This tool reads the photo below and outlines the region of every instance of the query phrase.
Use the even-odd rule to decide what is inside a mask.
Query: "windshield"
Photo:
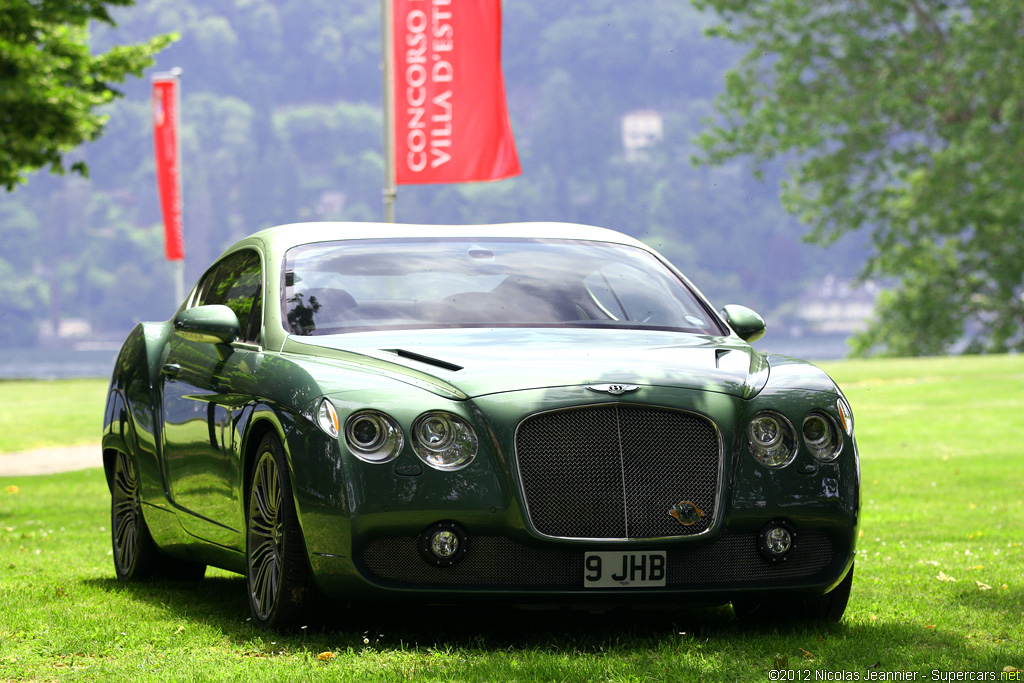
[[[650,253],[633,247],[586,241],[529,239],[440,239],[406,240],[385,239],[314,243],[291,248],[285,256],[283,311],[286,329],[296,335],[337,334],[365,330],[461,327],[617,327],[670,330],[713,335],[725,334],[716,319],[679,277]]]

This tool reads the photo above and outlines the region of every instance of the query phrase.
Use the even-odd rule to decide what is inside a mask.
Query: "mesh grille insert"
[[[531,521],[540,534],[570,538],[647,538],[695,535],[707,530],[714,517],[719,467],[719,443],[716,428],[705,418],[673,410],[615,404],[542,413],[524,420],[516,433],[516,450],[520,475]],[[683,526],[668,511],[681,501],[689,501],[705,513],[695,524]]]

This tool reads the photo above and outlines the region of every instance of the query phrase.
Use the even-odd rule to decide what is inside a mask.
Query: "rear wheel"
[[[125,453],[118,453],[115,460],[112,492],[111,515],[112,545],[115,568],[118,579],[124,582],[142,580],[155,575],[163,578],[185,580],[198,580],[204,577],[206,565],[161,554],[152,538],[143,516],[140,490],[137,472],[132,458]]]
[[[298,621],[308,616],[313,589],[302,536],[295,511],[287,465],[282,446],[275,435],[267,435],[260,444],[248,491],[246,548],[248,597],[253,620],[259,627],[280,629],[298,625]]]
[[[818,597],[789,601],[780,600],[764,601],[733,600],[733,609],[738,618],[745,621],[762,623],[776,621],[822,621],[839,622],[844,614],[851,592],[855,566],[851,566],[849,572],[840,584],[830,592]]]
[[[119,581],[129,581],[145,579],[153,574],[159,562],[159,554],[143,517],[138,479],[132,459],[126,453],[118,453],[115,461],[112,492],[111,515],[112,545],[115,568]]]

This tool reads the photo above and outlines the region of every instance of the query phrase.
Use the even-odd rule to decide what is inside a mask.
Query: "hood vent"
[[[385,351],[396,354],[400,357],[412,360],[430,365],[451,371],[460,371],[464,367],[453,363],[442,360],[403,349],[384,349]]]

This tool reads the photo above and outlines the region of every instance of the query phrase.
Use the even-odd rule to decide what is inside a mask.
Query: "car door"
[[[210,269],[200,282],[190,306],[221,304],[230,307],[240,319],[241,339],[229,345],[192,341],[174,334],[165,349],[161,375],[163,402],[163,446],[165,474],[171,499],[183,514],[179,515],[182,524],[189,533],[209,541],[242,550],[244,539],[244,521],[241,487],[240,435],[238,425],[252,405],[257,373],[262,359],[260,340],[262,320],[262,270],[259,254],[251,249],[230,254]]]

